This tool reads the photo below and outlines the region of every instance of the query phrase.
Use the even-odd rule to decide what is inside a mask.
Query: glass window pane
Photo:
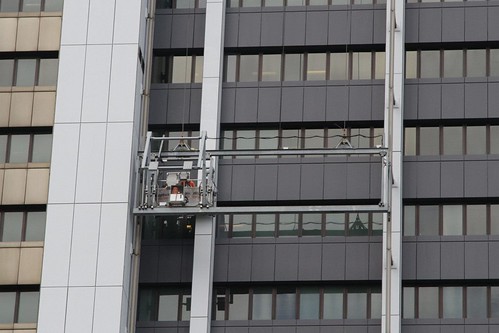
[[[0,86],[4,87],[13,85],[13,76],[14,60],[10,59],[0,59]]]
[[[419,155],[439,155],[439,127],[421,127],[419,136],[420,140],[420,147]]]
[[[279,7],[284,6],[284,0],[265,0],[265,6],[268,7]]]
[[[179,298],[178,291],[172,290],[161,291],[161,294],[159,295],[158,314],[158,321],[178,321],[178,306]]]
[[[487,318],[487,287],[467,287],[467,313],[466,318]]]
[[[294,149],[301,148],[300,145],[300,134],[299,130],[294,129],[290,129],[288,130],[282,130],[282,137],[281,148],[284,149]]]
[[[231,288],[230,292],[229,303],[229,320],[248,320],[249,295],[248,289]]]
[[[368,213],[350,213],[349,216],[349,235],[352,236],[364,236],[368,235]]]
[[[168,81],[167,70],[167,64],[168,64],[167,60],[168,58],[164,56],[157,56],[153,58],[152,72],[151,77],[152,75],[152,83],[167,83]]]
[[[195,63],[194,82],[197,83],[202,83],[203,75],[203,65],[204,57],[202,56],[195,56]]]
[[[10,151],[9,162],[12,163],[27,163],[28,161],[29,146],[30,136],[28,135],[11,135]]]
[[[463,235],[462,227],[463,223],[462,212],[462,205],[443,205],[443,235]]]
[[[370,142],[370,136],[371,136],[369,128],[352,128],[351,130],[351,134],[350,143],[356,148],[369,148],[371,147]]]
[[[309,53],[307,59],[307,80],[311,81],[312,80],[326,80],[326,53]]]
[[[54,86],[57,84],[58,64],[58,59],[41,59],[40,62],[38,85],[43,86]]]
[[[443,77],[463,77],[463,50],[444,50],[443,55],[444,53],[444,68]]]
[[[173,58],[172,79],[172,83],[191,83],[191,78],[192,60],[191,56],[174,56]]]
[[[195,0],[177,0],[175,8],[195,8]]]
[[[296,292],[294,288],[289,288],[283,287],[277,289],[276,300],[276,315],[275,319],[277,320],[296,319]]]
[[[225,288],[214,288],[217,289],[213,291],[214,297],[214,303],[212,309],[213,316],[212,320],[225,320],[225,314],[227,305],[226,302],[226,292]]]
[[[383,214],[381,213],[372,213],[371,216],[371,235],[376,236],[380,236],[382,235],[383,227]]]
[[[328,0],[309,0],[309,5],[328,5]]]
[[[287,0],[287,6],[305,6],[305,0]]]
[[[304,144],[304,148],[323,148],[324,146],[324,129],[306,129],[305,132]]]
[[[491,287],[491,307],[490,305],[491,311],[491,318],[499,318],[499,287]],[[1,310],[0,312],[1,314]]]
[[[352,52],[352,80],[361,79],[371,79],[371,52]]]
[[[34,86],[35,82],[36,63],[36,59],[18,59],[17,62],[16,86]]]
[[[486,154],[486,126],[468,126],[467,128],[466,147],[467,151],[465,152],[468,154]]]
[[[23,6],[22,11],[25,12],[39,12],[41,7],[41,0],[23,0]]]
[[[182,321],[186,321],[190,320],[191,303],[191,299],[190,292],[184,291],[184,294],[182,295],[181,318]]]
[[[62,11],[63,7],[63,0],[45,0],[44,12],[45,11]]]
[[[16,293],[14,292],[0,292],[0,324],[8,324],[8,323],[12,324],[14,321],[15,306],[16,298]]]
[[[419,206],[419,235],[439,235],[439,206]]]
[[[319,214],[307,214],[305,212],[302,216],[302,229],[303,227],[302,234],[303,236],[312,235],[316,235],[320,236],[321,235],[322,223],[322,214],[318,213]]]
[[[326,234],[328,236],[344,236],[345,234],[345,213],[328,213],[325,218],[325,222]]]
[[[35,292],[22,292],[20,293],[18,318],[17,323],[37,323],[38,314],[39,292],[37,291]]]
[[[285,54],[285,58],[284,81],[303,81],[303,54]]]
[[[19,0],[4,0],[0,1],[0,12],[18,12],[19,10]],[[0,77],[1,79],[1,74]]]
[[[279,236],[297,236],[298,234],[298,226],[299,214],[280,214],[279,217]]]
[[[330,80],[348,80],[348,62],[349,60],[348,53],[330,53]]]
[[[486,223],[487,217],[486,209],[486,205],[467,205],[466,210],[467,208],[467,235],[487,235]]]
[[[262,55],[262,81],[281,81],[281,54],[274,54],[272,55]]]
[[[463,135],[462,127],[443,127],[443,155],[463,155],[463,142],[462,133]]]
[[[385,64],[386,60],[385,52],[375,52],[375,79],[384,79],[385,77]]]
[[[232,237],[251,237],[252,223],[252,215],[249,214],[245,215],[240,215],[238,214],[233,216],[233,224]]]
[[[415,206],[404,206],[404,221],[403,226],[404,230],[403,235],[406,236],[415,236],[415,229],[416,211]]]
[[[379,319],[381,318],[382,310],[382,299],[381,290],[372,290],[371,293],[371,311],[370,318],[373,319]]]
[[[419,287],[419,305],[418,309],[419,313],[419,318],[439,318],[438,307],[438,287]]]
[[[23,214],[22,212],[5,212],[4,214],[2,242],[17,242],[21,241],[22,234]]]
[[[52,140],[52,134],[42,134],[40,135],[34,135],[33,143],[32,162],[36,163],[41,162],[45,163],[50,161],[51,156]]]
[[[242,7],[261,7],[261,1],[259,0],[243,0],[242,3]]]
[[[241,82],[254,82],[258,81],[258,55],[240,55],[239,80]]]
[[[499,126],[490,126],[490,154],[499,154]]]
[[[253,297],[252,302],[253,300],[252,319],[255,320],[270,320],[272,315],[272,288],[254,288],[253,293]]]
[[[347,296],[347,319],[367,319],[367,291],[363,288],[349,288]]]
[[[159,9],[165,9],[172,8],[172,1],[174,0],[157,0],[156,3],[156,8]]]
[[[236,133],[236,149],[238,149],[242,150],[247,149],[254,150],[256,147],[256,131],[254,130],[238,130]]]
[[[273,214],[257,214],[256,217],[256,229],[255,236],[258,237],[274,237],[275,223],[275,215]]]
[[[237,55],[228,55],[226,59],[225,77],[225,81],[228,82],[235,82],[236,80]]]
[[[319,319],[319,311],[320,297],[319,288],[313,287],[304,287],[300,289],[300,314],[299,319],[308,319],[315,320]]]
[[[467,50],[467,77],[486,77],[486,49],[480,50]]]
[[[420,78],[440,78],[440,51],[421,51],[420,54]]]
[[[25,241],[43,241],[44,239],[45,232],[46,216],[46,212],[28,212],[27,217],[26,230]]]
[[[494,235],[498,235],[499,233],[499,205],[492,205],[490,206],[491,216],[491,234]]]
[[[8,136],[6,135],[0,135],[0,163],[5,163],[6,161],[7,142]]]
[[[404,155],[408,156],[412,156],[416,155],[416,128],[405,128],[405,143],[404,141],[405,146]]]
[[[325,287],[324,290],[324,300],[323,319],[343,319],[343,288],[333,287]]]
[[[492,76],[499,76],[499,49],[490,49],[489,53],[490,59],[490,71],[489,75]]]
[[[279,135],[278,130],[260,130],[259,137],[259,149],[277,149],[278,147],[278,137]]]
[[[462,301],[463,297],[462,292],[462,287],[443,287],[443,318],[462,318]]]
[[[154,308],[155,294],[153,289],[147,288],[141,288],[139,291],[139,296],[137,313],[138,321],[152,321],[157,319],[154,313],[153,314]]]
[[[334,5],[347,5],[351,3],[350,0],[331,0],[331,4]]]
[[[405,72],[405,77],[409,79],[413,78],[417,78],[417,51],[407,51],[406,53],[405,64],[406,74]]]
[[[415,288],[413,287],[404,287],[403,290],[403,318],[407,318],[410,319],[415,317]]]

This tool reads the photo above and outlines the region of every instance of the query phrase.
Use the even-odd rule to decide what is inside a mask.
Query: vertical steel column
[[[204,54],[200,130],[207,132],[208,137],[214,138],[218,136],[220,125],[220,118],[222,82],[225,18],[225,0],[207,0],[206,14]],[[215,233],[215,217],[197,215],[195,232],[192,288],[192,294],[190,329],[190,333],[210,333],[213,277]],[[218,149],[218,140],[208,140],[205,145],[207,150]]]
[[[405,0],[391,0],[387,3],[386,40],[386,59],[387,69],[385,79],[385,120],[384,129],[386,144],[389,148],[387,168],[391,168],[391,177],[385,185],[388,193],[390,212],[385,214],[384,221],[383,244],[383,273],[382,290],[383,294],[382,309],[382,333],[401,333],[401,268],[401,237],[403,210],[402,199],[402,189],[403,129],[403,102],[404,80],[404,61],[405,49],[404,38],[405,24],[404,20],[405,12]]]

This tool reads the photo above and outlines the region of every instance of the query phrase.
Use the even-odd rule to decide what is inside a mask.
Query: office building
[[[1,154],[0,275],[0,333],[97,332],[179,333],[362,332],[499,332],[499,269],[494,257],[499,254],[499,82],[499,1],[267,0],[63,0],[0,0],[0,150]]]

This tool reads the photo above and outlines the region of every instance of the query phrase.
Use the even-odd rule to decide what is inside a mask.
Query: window
[[[423,236],[426,235],[439,235],[439,206],[419,206],[419,235]]]
[[[248,320],[249,302],[249,293],[247,288],[231,288],[230,291],[229,299],[228,320]]]
[[[156,9],[181,9],[196,8],[200,8],[204,7],[204,3],[200,0],[157,0],[156,3]]]
[[[343,319],[344,289],[339,287],[328,287],[324,289],[324,293],[323,297],[324,301],[324,310],[323,319]]]
[[[443,50],[444,60],[444,64],[443,77],[463,77],[463,50]]]
[[[27,290],[25,291],[0,291],[0,324],[25,323],[37,323],[39,297],[39,291],[31,291]]]
[[[442,295],[443,299],[443,313],[442,318],[462,318],[463,314],[462,311],[463,307],[462,302],[463,298],[462,287],[442,287],[443,291]]]
[[[420,78],[436,78],[440,77],[440,51],[420,51]]]
[[[254,288],[253,293],[253,301],[252,320],[268,320],[272,319],[272,301],[273,297],[271,288]]]
[[[201,83],[203,74],[203,55],[192,55],[188,56],[182,55],[174,56],[155,56],[153,59],[151,83]]]
[[[352,52],[352,80],[361,79],[371,79],[371,52]],[[384,64],[384,59],[382,59],[382,60]]]
[[[45,230],[46,214],[44,211],[31,211],[25,212],[14,211],[10,212],[0,212],[0,241],[5,242],[34,241],[44,241]]]
[[[258,55],[240,55],[239,72],[239,82],[254,82],[258,81]]]
[[[147,240],[172,239],[189,239],[194,237],[195,227],[195,216],[147,216],[143,224],[142,239]]]
[[[262,56],[262,81],[281,81],[281,55],[279,54],[272,55],[268,54]]]
[[[486,50],[483,49],[479,50],[466,50],[466,72],[467,70],[466,77],[483,77],[487,76],[486,65]]]
[[[320,297],[320,291],[318,287],[301,287],[300,290],[300,310],[299,319],[306,319],[315,320],[319,319]]]
[[[307,59],[307,75],[306,80],[312,81],[319,80],[326,80],[326,53],[309,53]]]
[[[419,287],[419,291],[418,296],[419,305],[418,310],[419,318],[439,318],[439,307],[438,298],[439,294],[438,291],[438,287]]]
[[[303,81],[303,62],[304,54],[285,54],[285,60],[284,81]]]
[[[440,152],[439,147],[439,127],[420,127],[419,155],[439,155]]]
[[[0,12],[33,12],[48,11],[46,12],[62,11],[63,4],[63,0],[22,0],[24,1],[16,0],[0,0]]]
[[[462,206],[460,205],[443,205],[443,235],[463,235],[463,229]]]
[[[52,142],[52,134],[13,134],[0,135],[0,163],[26,163],[30,162],[37,163],[46,163],[50,162]]]
[[[137,317],[139,321],[186,321],[190,319],[191,299],[190,290],[185,288],[141,288],[139,291],[138,310]]]
[[[367,318],[367,290],[363,288],[349,288],[347,296],[347,319],[363,319]]]
[[[42,59],[0,59],[0,86],[51,86],[56,85],[58,65],[58,59],[52,58],[46,58]]]

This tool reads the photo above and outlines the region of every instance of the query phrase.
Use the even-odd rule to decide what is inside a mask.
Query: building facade
[[[35,0],[0,0],[0,333],[69,332],[205,333],[420,332],[499,332],[499,227],[499,1],[277,0]],[[149,179],[139,172],[148,130],[156,137],[186,137],[165,142],[164,151],[205,149],[228,154],[209,161],[215,177],[216,207],[193,209],[186,202],[137,208]],[[189,171],[195,188],[205,177]]]

